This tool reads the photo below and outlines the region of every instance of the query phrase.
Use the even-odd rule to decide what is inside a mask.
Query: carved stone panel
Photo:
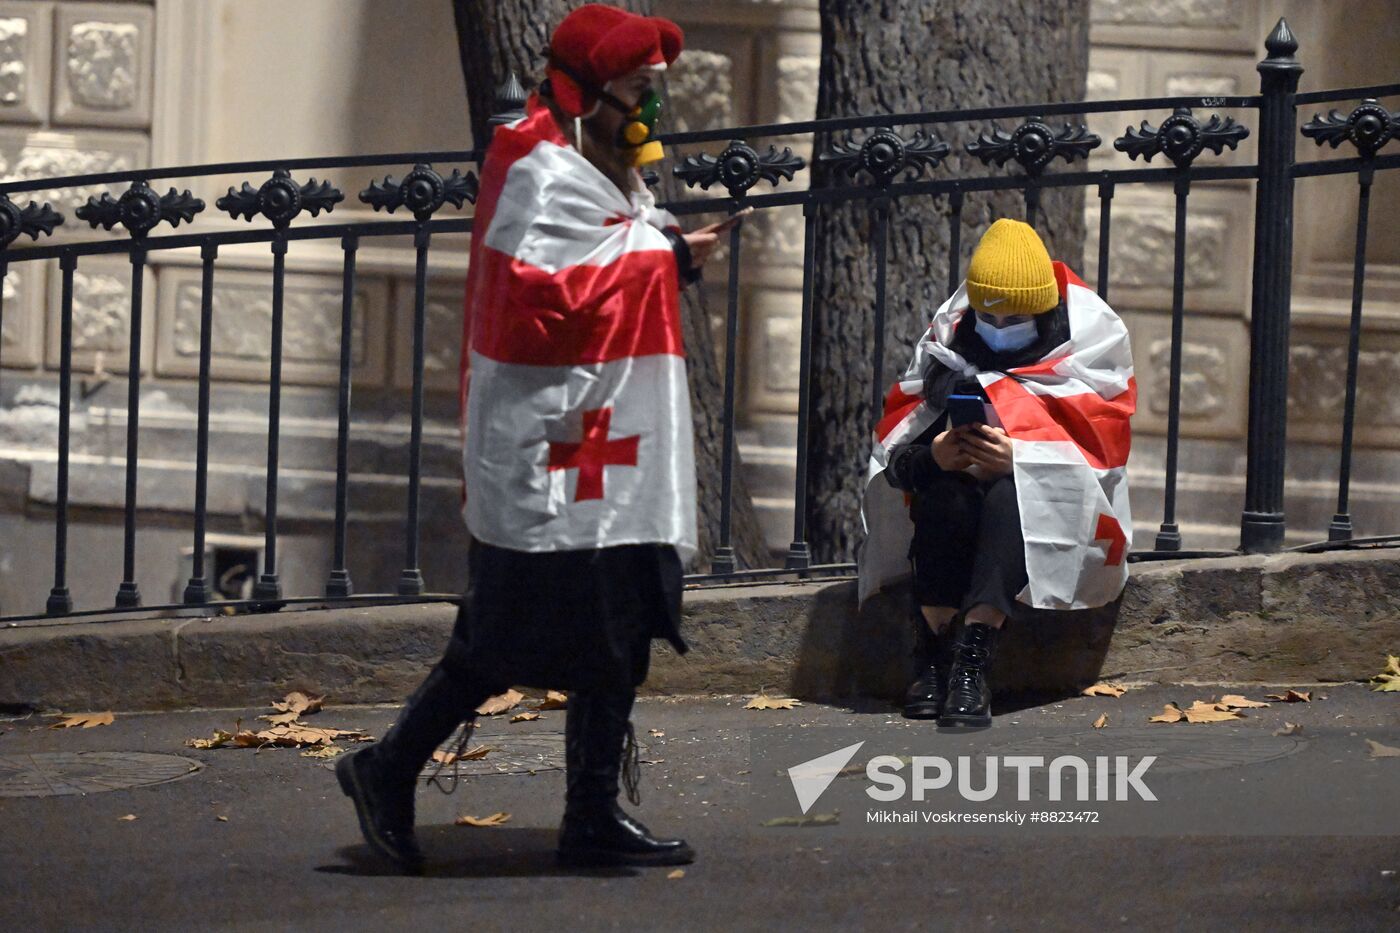
[[[154,15],[150,7],[133,4],[63,3],[57,10],[55,45],[55,95],[53,121],[57,124],[82,124],[106,126],[141,127],[149,125],[151,113]]]
[[[131,286],[132,267],[125,257],[93,256],[80,259],[73,278],[72,357],[74,371],[102,373],[127,373],[130,347]],[[46,309],[46,365],[54,370],[60,366],[61,340],[62,274],[55,260],[48,264],[48,305]],[[153,341],[154,276],[149,266],[145,271],[142,288],[143,324],[141,360],[143,372],[149,368]]]
[[[1188,197],[1185,264],[1185,307],[1189,310],[1247,314],[1252,252],[1252,204],[1249,190],[1197,185]],[[1109,303],[1114,307],[1171,311],[1176,207],[1172,191],[1164,186],[1121,186],[1113,200],[1110,235]],[[1096,286],[1099,231],[1099,199],[1091,197],[1086,198],[1086,239],[1084,252],[1087,281]]]
[[[39,262],[11,263],[3,282],[4,317],[0,327],[0,366],[9,369],[25,369],[37,366],[42,362],[41,339],[43,328],[44,282],[45,265]]]
[[[27,132],[17,129],[0,129],[0,181],[130,170],[148,165],[149,144],[145,137],[137,134],[99,131],[74,133],[41,131]],[[74,217],[74,210],[86,202],[88,197],[108,189],[98,187],[68,188],[21,193],[13,196],[16,203],[25,204],[31,199],[40,202],[48,201],[65,216],[65,224],[55,229],[55,236],[94,236],[91,227]],[[119,187],[113,196],[118,196],[123,189]]]
[[[272,277],[270,272],[215,267],[211,374],[217,379],[267,382],[271,356]],[[340,276],[289,272],[285,280],[282,379],[291,384],[332,385],[338,383],[342,300]],[[198,377],[203,271],[198,267],[168,266],[162,268],[157,366],[162,375]],[[352,354],[354,379],[360,384],[381,385],[385,367],[383,317],[387,303],[387,284],[381,279],[361,276],[357,279]]]
[[[1345,331],[1305,328],[1296,333],[1290,347],[1289,395],[1288,403],[1290,440],[1307,440],[1336,444],[1341,437],[1346,386],[1347,356]],[[1363,332],[1358,366],[1355,443],[1359,447],[1400,446],[1400,395],[1394,388],[1400,381],[1400,334]]]
[[[689,49],[664,73],[665,85],[670,111],[667,115],[668,131],[686,132],[734,125],[733,61],[728,54],[702,49]]]
[[[796,412],[799,383],[801,295],[799,291],[771,288],[754,288],[749,290],[743,308],[741,357],[746,365],[740,372],[739,384],[745,396],[747,412],[786,413]]]
[[[1227,148],[1219,155],[1206,151],[1196,160],[1198,165],[1232,165],[1251,164],[1257,156],[1258,112],[1251,110],[1223,110],[1207,106],[1210,98],[1253,95],[1259,93],[1259,81],[1254,54],[1208,56],[1186,52],[1157,52],[1150,56],[1142,56],[1147,68],[1146,96],[1196,96],[1203,99],[1193,112],[1203,123],[1213,112],[1232,117],[1250,130],[1250,135],[1233,150]],[[1148,116],[1155,125],[1169,114],[1164,111]]]
[[[1241,320],[1217,317],[1188,316],[1184,323],[1181,374],[1181,437],[1242,437],[1246,425],[1249,345],[1247,325]],[[1150,434],[1166,434],[1168,422],[1170,379],[1171,327],[1170,314],[1141,311],[1124,311],[1120,313],[1129,329],[1139,394],[1137,412],[1133,420],[1134,431]]]
[[[464,280],[429,282],[425,303],[424,382],[426,390],[456,393],[459,389],[465,284]],[[396,388],[411,388],[413,375],[413,323],[415,292],[412,279],[399,279],[394,282],[394,312],[391,326],[394,344],[393,382]]]
[[[1146,96],[1146,65],[1144,56],[1129,50],[1092,46],[1086,83],[1086,100],[1095,101],[1138,98]],[[1090,152],[1089,165],[1095,169],[1112,169],[1127,168],[1133,165],[1125,153],[1117,151],[1113,146],[1113,140],[1124,133],[1127,126],[1135,126],[1147,115],[1139,110],[1089,114],[1086,121],[1090,131],[1102,138],[1103,144]]]
[[[1258,0],[1090,0],[1091,41],[1095,43],[1140,46],[1250,51],[1262,44],[1263,34],[1259,30]]]
[[[49,103],[49,90],[52,5],[48,3],[0,2],[0,122],[40,123],[47,117]]]

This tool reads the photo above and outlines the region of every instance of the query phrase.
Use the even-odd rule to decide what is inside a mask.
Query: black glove
[[[662,231],[669,241],[675,257],[682,288],[697,281],[701,278],[701,269],[693,268],[693,258],[688,244],[682,234],[673,229],[668,228]]]

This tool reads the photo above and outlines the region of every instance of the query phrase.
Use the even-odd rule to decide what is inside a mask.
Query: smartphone
[[[981,397],[972,395],[953,394],[948,396],[946,406],[949,416],[951,428],[962,427],[975,424],[986,424],[984,401]]]
[[[718,234],[727,232],[740,222],[743,218],[752,213],[756,208],[748,206],[716,224],[713,228],[713,232]]]

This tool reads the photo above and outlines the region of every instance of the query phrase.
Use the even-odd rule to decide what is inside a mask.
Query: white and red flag
[[[663,229],[677,224],[645,190],[627,196],[565,140],[547,107],[532,97],[524,119],[497,128],[483,166],[468,273],[462,377],[466,523],[475,538],[496,546],[539,552],[653,542],[673,544],[687,560],[696,546],[693,433],[683,348],[676,260]]]
[[[1017,599],[1038,609],[1078,609],[1099,606],[1114,600],[1126,584],[1132,536],[1126,469],[1131,439],[1129,420],[1136,407],[1136,389],[1128,332],[1116,314],[1063,263],[1054,262],[1056,280],[1068,311],[1071,340],[1049,352],[1040,362],[1003,373],[979,371],[949,347],[956,325],[969,310],[965,283],[938,310],[901,381],[891,388],[874,439],[862,509],[868,536],[859,556],[860,601],[911,572],[907,557],[912,528],[902,494],[885,482],[873,482],[886,467],[891,449],[920,435],[943,414],[923,403],[923,374],[934,360],[981,384],[1000,424],[1012,440],[1014,477],[1022,526],[1029,583]]]

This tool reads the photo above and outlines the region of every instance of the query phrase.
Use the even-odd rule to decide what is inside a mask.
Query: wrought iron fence
[[[425,304],[430,245],[435,233],[470,233],[471,217],[440,213],[475,201],[477,180],[472,171],[444,174],[431,166],[478,162],[478,152],[458,151],[229,163],[0,183],[0,280],[17,264],[57,259],[61,276],[54,570],[46,610],[51,617],[134,609],[143,603],[136,581],[143,271],[153,251],[198,248],[202,265],[192,572],[183,592],[183,606],[202,606],[214,601],[205,556],[209,467],[211,363],[216,261],[223,245],[268,243],[272,257],[271,365],[269,375],[264,566],[248,604],[262,609],[298,602],[451,598],[426,592],[419,561],[424,400]],[[1354,539],[1348,507],[1370,191],[1375,172],[1400,168],[1400,155],[1380,152],[1400,131],[1400,116],[1378,102],[1400,94],[1400,83],[1298,94],[1297,42],[1282,20],[1267,38],[1259,95],[1067,102],[828,119],[672,134],[662,140],[673,149],[725,142],[719,153],[691,152],[668,167],[676,179],[707,193],[718,186],[726,196],[682,198],[667,205],[678,215],[799,206],[805,214],[794,533],[782,570],[740,569],[731,542],[742,241],[738,226],[728,233],[721,529],[712,566],[692,583],[851,571],[852,564],[812,565],[805,522],[811,377],[815,227],[818,212],[863,203],[871,213],[876,279],[869,312],[872,336],[884,335],[890,205],[904,198],[944,198],[950,213],[949,291],[960,282],[961,217],[968,194],[1011,190],[1023,192],[1026,217],[1034,220],[1043,191],[1062,188],[1094,189],[1100,205],[1096,291],[1109,298],[1113,197],[1123,186],[1171,185],[1176,199],[1163,520],[1152,548],[1129,555],[1133,560],[1238,553],[1184,549],[1177,516],[1187,215],[1192,186],[1211,181],[1255,181],[1247,467],[1240,549],[1249,553],[1281,550],[1285,525],[1283,505],[1294,180],[1329,175],[1355,175],[1359,202],[1337,513],[1326,541],[1304,546],[1303,551],[1400,539]],[[403,529],[403,568],[392,593],[355,595],[347,568],[351,355],[357,251],[365,241],[411,236],[416,250],[409,458]],[[285,261],[291,241],[338,240],[343,261],[333,562],[322,594],[286,595],[278,571],[278,483]],[[104,254],[126,255],[132,264],[126,433],[123,574],[112,606],[75,609],[68,585],[69,454],[72,375],[73,274],[82,258]],[[94,196],[73,214],[93,228],[122,228],[127,236],[20,246],[21,235],[38,240],[68,221],[47,203],[17,206],[16,194],[126,184],[123,193]],[[219,175],[263,176],[218,198],[215,208],[260,227],[154,235],[162,225],[191,224],[208,206],[188,191],[157,192],[151,182]],[[378,212],[406,210],[414,219],[307,223],[344,200],[345,193],[305,172],[410,165],[407,173],[370,182],[358,198]],[[1106,141],[1079,123],[1053,129],[1051,118],[1137,112],[1162,113],[1111,142],[1143,167],[1073,171]],[[810,138],[817,159],[832,166],[832,183],[782,190],[810,165],[789,148],[756,147],[753,140]],[[975,177],[940,177],[939,170],[955,144],[942,133],[956,127],[972,128],[963,150],[994,171]],[[1353,147],[1353,158],[1296,161],[1298,132],[1320,145]],[[876,420],[885,386],[884,339],[873,341],[870,424]],[[1211,160],[1253,133],[1258,141],[1256,164],[1213,164]],[[504,90],[499,124],[515,117],[524,95],[513,81]],[[1349,104],[1300,127],[1301,106]],[[1057,159],[1072,170],[1049,171]],[[1148,165],[1159,154],[1169,165]]]

